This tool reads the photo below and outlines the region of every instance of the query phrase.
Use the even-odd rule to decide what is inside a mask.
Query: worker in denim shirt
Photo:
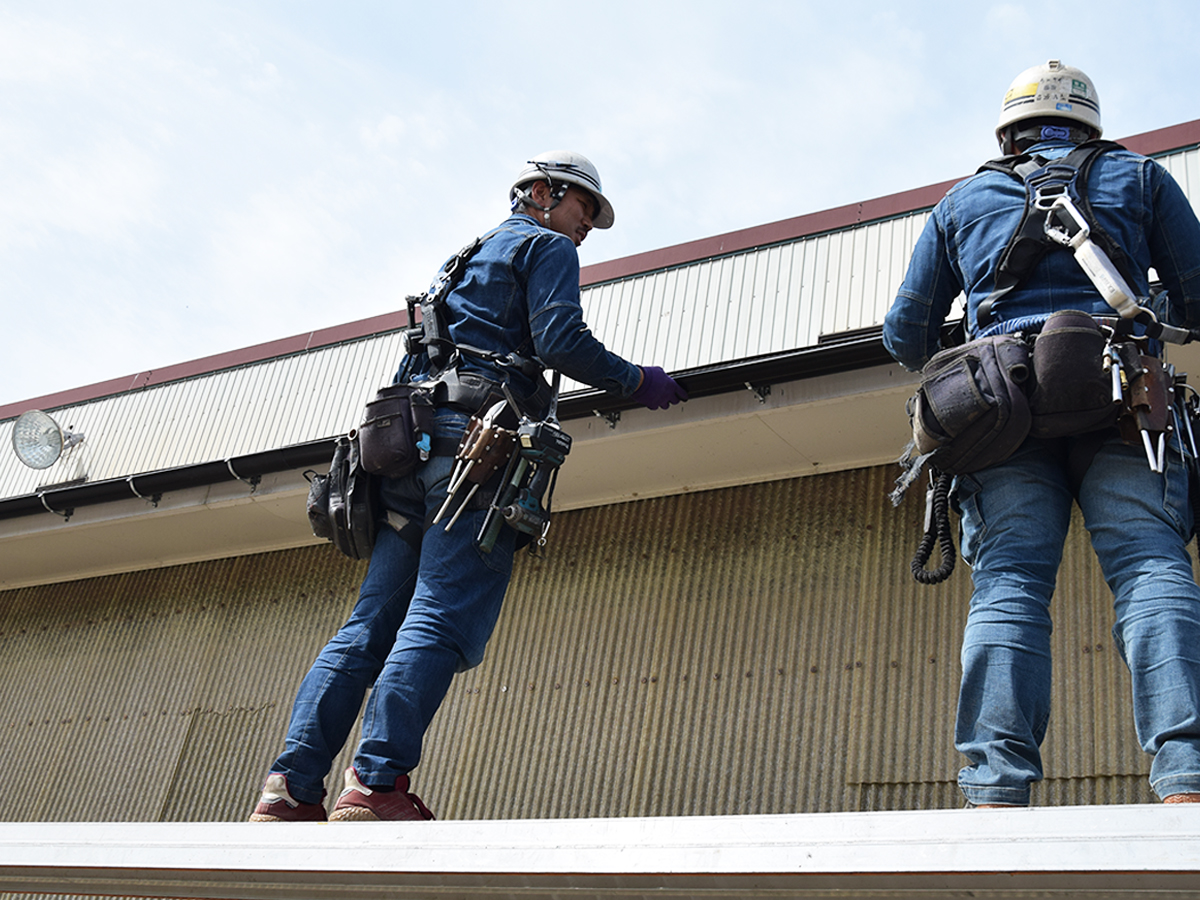
[[[1136,731],[1142,747],[1153,756],[1150,787],[1167,802],[1200,802],[1200,598],[1186,546],[1192,524],[1187,472],[1177,451],[1168,450],[1163,472],[1151,471],[1143,447],[1129,445],[1113,427],[1109,432],[1044,440],[1030,436],[1007,461],[955,479],[954,491],[962,516],[962,557],[971,565],[974,588],[963,641],[955,744],[970,762],[959,774],[959,784],[970,806],[1023,806],[1030,803],[1030,784],[1043,778],[1040,749],[1050,715],[1050,603],[1074,502],[1078,503],[1105,578],[1115,598],[1114,642],[1131,673]],[[917,244],[905,279],[884,322],[884,344],[903,366],[918,371],[939,348],[939,331],[957,295],[964,294],[969,337],[1034,330],[1055,310],[1074,309],[1105,316],[1114,315],[1070,251],[1049,251],[1022,282],[987,308],[1002,253],[1022,218],[1026,190],[1018,178],[987,169],[951,189],[935,208]],[[1160,164],[1119,148],[1096,157],[1085,187],[1097,223],[1127,256],[1129,286],[1142,298],[1149,293],[1147,269],[1153,267],[1166,290],[1153,306],[1160,320],[1190,329],[1200,325],[1200,224],[1180,188]],[[1036,153],[1052,160],[1101,135],[1099,107],[1093,83],[1080,70],[1053,62],[1021,72],[1007,94],[996,133],[1004,154]]]
[[[518,532],[505,526],[488,553],[477,544],[487,509],[467,504],[451,528],[432,522],[445,501],[454,462],[453,451],[468,422],[486,395],[494,399],[505,383],[516,403],[544,408],[547,393],[529,371],[464,352],[456,373],[486,378],[477,397],[450,393],[433,414],[433,455],[405,478],[381,478],[381,498],[388,520],[378,531],[368,570],[350,619],[323,649],[299,688],[282,754],[273,763],[251,821],[325,820],[323,781],[353,727],[366,692],[372,688],[362,719],[362,736],[330,820],[421,820],[433,815],[410,789],[409,774],[420,759],[424,735],[455,674],[479,664],[496,622],[511,574]],[[686,399],[686,392],[658,366],[639,367],[607,350],[585,325],[580,300],[578,248],[592,228],[610,228],[615,217],[592,162],[572,151],[555,151],[537,156],[523,168],[509,191],[514,214],[485,238],[447,299],[447,320],[453,343],[498,355],[531,358],[574,379],[659,410]],[[430,375],[427,356],[416,365],[402,364],[400,372],[419,381]],[[543,408],[525,408],[522,412],[540,416]]]

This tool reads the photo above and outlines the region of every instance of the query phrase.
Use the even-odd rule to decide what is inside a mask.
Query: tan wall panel
[[[885,499],[894,473],[884,467],[558,514],[543,558],[522,556],[485,663],[456,679],[431,731],[414,785],[442,818],[698,815],[956,806],[961,802],[953,783],[961,761],[951,745],[960,638],[970,589],[965,565],[942,587],[917,586],[907,570],[924,514],[919,496],[894,511]],[[365,567],[323,546],[0,593],[0,818],[8,820],[236,820],[247,816],[266,768],[279,750],[295,689],[316,652],[351,609]],[[1035,790],[1036,803],[1144,802],[1148,761],[1133,739],[1126,673],[1111,645],[1111,602],[1077,521],[1072,532],[1056,600],[1054,715],[1046,748],[1048,783]],[[327,786],[334,795],[351,748],[335,763]]]

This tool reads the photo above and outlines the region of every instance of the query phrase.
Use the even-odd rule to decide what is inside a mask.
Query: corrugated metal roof
[[[584,288],[583,300],[593,332],[609,347],[626,358],[676,371],[816,345],[820,336],[881,324],[929,211],[919,210],[867,223],[645,273]],[[363,405],[378,387],[390,380],[402,352],[399,332],[391,332],[52,410],[59,423],[85,435],[86,441],[49,470],[26,469],[11,453],[0,454],[0,498],[32,495],[42,486],[85,476],[93,482],[243,455],[333,437],[354,427]],[[1193,147],[1160,157],[1200,209],[1200,149]],[[12,419],[0,423],[0,443],[11,441]],[[580,387],[568,381],[563,390]]]
[[[93,482],[230,458],[342,434],[356,425],[363,406],[377,388],[391,380],[402,350],[398,331],[135,391],[126,392],[50,412],[60,426],[84,434],[84,441],[47,470],[34,470],[22,465],[13,452],[0,453],[0,497],[34,494],[41,486],[69,481],[83,475]],[[0,423],[0,442],[10,447],[14,420]]]
[[[903,277],[914,243],[929,215],[927,210],[900,217],[707,260],[585,288],[582,300],[594,332],[609,346],[630,359],[676,371],[816,345],[820,336],[880,324]]]

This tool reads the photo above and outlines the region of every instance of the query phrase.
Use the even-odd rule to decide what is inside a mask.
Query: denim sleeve
[[[952,303],[962,289],[948,254],[945,237],[939,219],[939,210],[935,209],[918,240],[905,277],[892,306],[886,315],[883,328],[883,342],[891,355],[907,369],[918,372],[939,348],[940,329],[950,311]]]
[[[624,397],[633,393],[641,379],[640,368],[610,351],[592,333],[584,320],[580,297],[580,270],[577,251],[570,239],[557,235],[540,235],[531,242],[527,261],[526,280],[529,321],[536,355],[546,365],[575,380]]]
[[[1169,324],[1192,329],[1200,328],[1200,223],[1189,201],[1173,177],[1160,164],[1149,162],[1153,217],[1148,237],[1152,263],[1159,278],[1167,292],[1168,304],[1165,317]]]

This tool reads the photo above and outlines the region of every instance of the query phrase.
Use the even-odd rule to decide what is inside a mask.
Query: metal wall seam
[[[762,351],[755,348],[772,346],[780,337],[772,327],[779,301],[778,295],[769,288],[777,269],[773,262],[777,257],[773,247],[767,247],[752,255],[753,267],[750,294],[743,299],[747,306],[746,315],[748,326],[746,335],[747,341],[743,356],[752,356]]]

